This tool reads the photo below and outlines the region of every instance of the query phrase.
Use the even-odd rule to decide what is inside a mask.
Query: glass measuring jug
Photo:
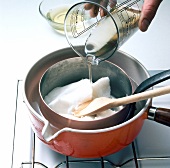
[[[138,29],[138,23],[140,16],[142,7],[144,0],[91,0],[87,1],[83,1],[72,6],[66,14],[65,23],[67,23],[67,26],[65,26],[65,34],[69,44],[76,53],[80,56],[87,59],[87,61],[93,64],[98,64],[99,62],[107,59],[114,54],[114,52],[132,36]]]

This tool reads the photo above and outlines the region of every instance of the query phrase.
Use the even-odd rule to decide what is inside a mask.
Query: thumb
[[[155,16],[158,8],[160,4],[163,1],[161,0],[145,0],[143,5],[141,14],[139,22],[139,29],[144,32],[145,31],[147,30],[151,22]]]

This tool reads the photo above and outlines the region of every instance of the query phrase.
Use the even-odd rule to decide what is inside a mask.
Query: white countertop
[[[13,128],[14,118],[16,90],[17,80],[19,79],[23,79],[28,70],[39,59],[49,53],[61,48],[67,47],[69,46],[64,36],[56,33],[41,16],[38,10],[38,6],[41,0],[7,0],[9,1],[0,0],[0,48],[1,64],[0,68],[1,72],[1,80],[0,84],[1,92],[1,120],[0,124],[1,130],[0,146],[1,152],[4,156],[0,163],[1,166],[6,164],[7,165],[2,167],[10,167],[11,152],[12,146],[11,138],[13,137]],[[125,44],[120,49],[135,57],[149,70],[155,70],[169,69],[170,63],[170,22],[169,18],[170,10],[170,0],[164,0],[157,14],[148,31],[145,34],[139,31]]]

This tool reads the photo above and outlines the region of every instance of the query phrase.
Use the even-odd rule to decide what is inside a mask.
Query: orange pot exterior
[[[42,121],[36,117],[33,113],[29,113],[32,127],[33,130],[42,142],[48,145],[48,147],[55,151],[64,155],[81,158],[93,158],[100,157],[115,153],[126,147],[136,138],[140,131],[147,116],[147,112],[144,112],[143,114],[131,122],[116,129],[114,129],[114,127],[108,129],[102,129],[104,130],[98,132],[98,130],[86,133],[82,131],[82,133],[80,132],[64,132],[60,134],[54,139],[49,142],[46,142],[43,138],[41,133],[44,125],[43,121]]]
[[[33,107],[36,102],[38,106],[40,101],[38,88],[41,77],[48,68],[59,61],[77,56],[71,48],[60,50],[46,56],[40,60],[32,67],[27,76],[25,81],[24,90],[24,99],[25,103],[28,107],[31,126],[38,138],[50,148],[55,151],[64,155],[81,158],[96,158],[104,156],[115,153],[119,151],[127,146],[134,140],[141,130],[145,119],[147,118],[147,112],[146,108],[148,108],[149,101],[144,105],[142,110],[130,120],[119,125],[108,128],[95,130],[87,130],[65,129],[62,133],[62,131],[54,138],[51,141],[47,142],[43,138],[42,133],[45,123],[43,118],[39,114],[39,107]],[[120,52],[116,52],[114,56],[113,60],[109,60],[114,63],[123,69],[129,76],[133,76],[134,82],[140,83],[148,77],[150,77],[146,70],[138,61],[124,53]],[[55,127],[57,133],[59,129]],[[133,66],[135,68],[128,68]],[[123,60],[126,62],[124,64]]]

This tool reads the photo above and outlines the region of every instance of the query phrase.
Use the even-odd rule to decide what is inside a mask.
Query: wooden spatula
[[[170,93],[170,86],[166,86],[164,87],[152,90],[147,91],[140,93],[128,96],[116,99],[114,99],[103,97],[97,98],[90,101],[84,103],[79,106],[78,107],[74,112],[74,115],[78,117],[90,115],[93,115],[99,112],[101,112],[109,109],[115,107],[122,105],[125,105],[130,103],[137,102],[142,100],[146,100],[146,99],[155,97],[163,95]]]

